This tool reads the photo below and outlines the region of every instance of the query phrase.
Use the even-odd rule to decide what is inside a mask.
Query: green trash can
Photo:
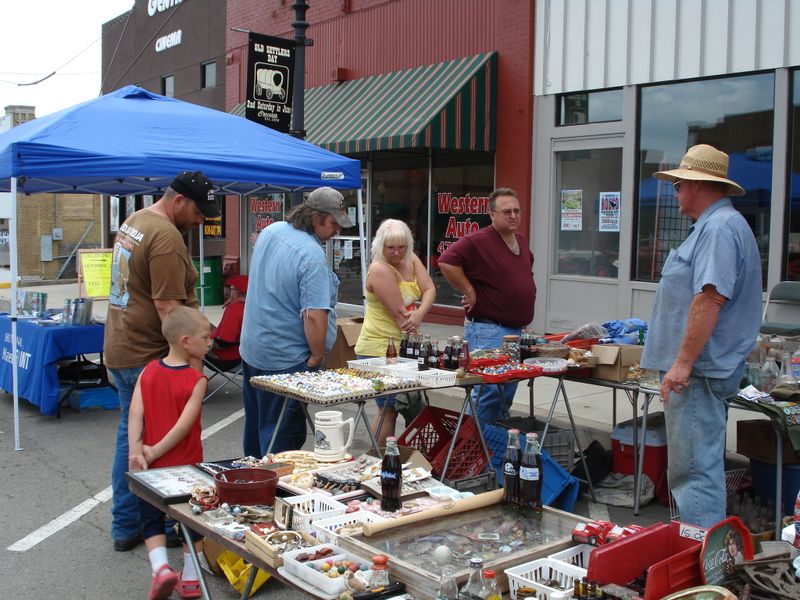
[[[201,291],[200,282],[200,261],[198,257],[192,259],[195,268],[198,273],[196,292],[200,301],[207,306],[224,304],[222,265],[222,258],[218,256],[213,257],[204,257],[203,266],[203,287]]]

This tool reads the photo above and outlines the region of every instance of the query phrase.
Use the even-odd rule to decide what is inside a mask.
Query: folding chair
[[[203,361],[205,367],[214,373],[208,379],[209,382],[219,375],[227,380],[207,395],[203,400],[204,403],[229,384],[233,384],[241,390],[244,388],[241,382],[236,380],[236,377],[243,377],[243,367],[240,361],[232,370],[226,370],[222,369],[212,361],[207,358]]]
[[[800,336],[800,281],[783,281],[778,283],[770,290],[764,310],[760,333],[785,337],[795,337]]]

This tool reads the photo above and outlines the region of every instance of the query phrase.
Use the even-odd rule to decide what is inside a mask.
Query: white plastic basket
[[[311,528],[313,521],[344,514],[347,506],[325,495],[317,493],[312,493],[293,497],[282,498],[281,500],[290,506],[292,510],[291,528],[295,531],[303,531],[310,534],[313,533]]]
[[[565,563],[571,566],[574,566],[588,570],[591,551],[596,547],[588,544],[579,544],[548,556],[549,559]]]
[[[383,357],[369,357],[371,358],[357,359],[348,361],[348,367],[352,369],[379,373],[388,375],[401,376],[417,368],[417,362],[412,359],[398,357],[396,364],[386,364],[386,359]]]
[[[574,581],[587,576],[587,570],[547,558],[536,560],[504,570],[509,582],[509,588],[512,600],[517,600],[517,590],[521,587],[529,587],[535,590],[537,600],[557,600],[570,599],[573,594]],[[539,581],[557,581],[562,589],[558,589],[544,585]]]
[[[283,554],[284,567],[290,574],[294,575],[307,582],[315,588],[331,595],[338,595],[345,591],[346,587],[344,577],[338,577],[332,578],[319,571],[317,567],[328,560],[336,561],[349,560],[360,564],[369,562],[344,551],[332,544],[323,544],[292,551]],[[301,562],[296,560],[297,555],[304,553],[310,554],[319,549],[328,547],[334,551],[324,558],[313,561]]]
[[[454,371],[450,371],[438,369],[431,369],[424,371],[418,371],[416,375],[418,383],[422,386],[432,388],[453,386],[456,382],[456,375]]]
[[[341,528],[348,526],[356,526],[368,522],[378,522],[387,520],[386,518],[368,511],[359,510],[355,512],[342,514],[338,516],[314,520],[312,527],[312,534],[322,542],[333,544],[337,543],[340,534],[336,532]]]

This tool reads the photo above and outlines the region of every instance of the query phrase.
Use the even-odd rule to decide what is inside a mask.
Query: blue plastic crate
[[[580,489],[580,482],[560,466],[546,451],[541,450],[543,469],[542,501],[544,505],[556,507],[567,512],[571,512],[578,497]],[[508,441],[508,430],[495,425],[486,425],[483,429],[484,438],[489,448],[493,453],[491,464],[497,474],[498,484],[502,485],[503,480],[502,467],[502,460]]]
[[[102,408],[106,410],[111,410],[119,408],[119,402],[117,394],[115,390],[109,386],[93,388],[81,389],[73,391],[69,399],[70,405],[74,410],[81,411],[93,408]]]

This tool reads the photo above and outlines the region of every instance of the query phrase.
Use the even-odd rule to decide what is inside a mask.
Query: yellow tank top
[[[365,297],[366,301],[364,322],[355,349],[356,355],[371,356],[385,356],[389,336],[395,338],[395,344],[399,351],[401,333],[400,328],[373,291],[365,290]],[[399,289],[405,305],[408,306],[421,299],[421,290],[416,279],[409,281],[402,280],[400,273],[395,269],[398,279]]]

